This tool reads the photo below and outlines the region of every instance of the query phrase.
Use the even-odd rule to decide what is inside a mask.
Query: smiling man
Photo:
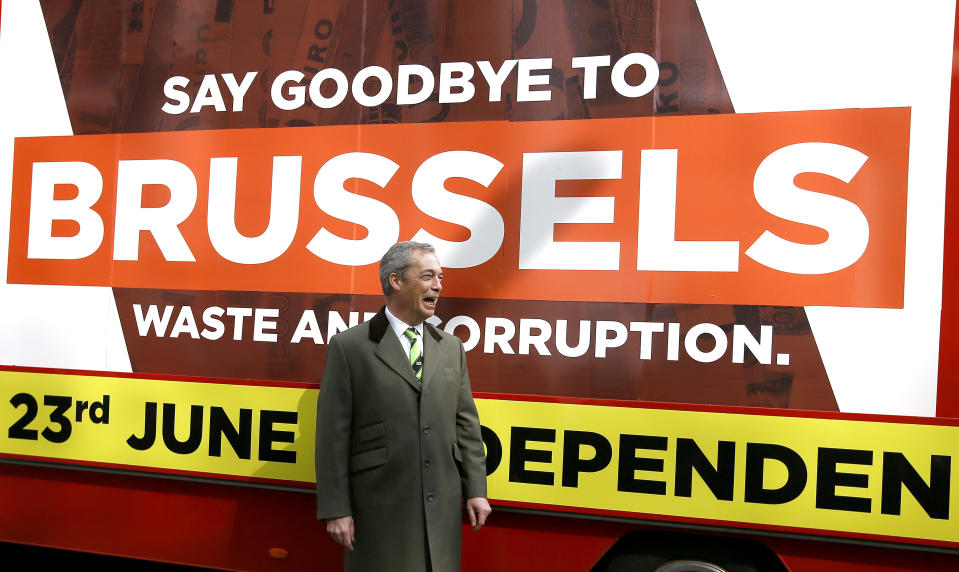
[[[403,241],[392,246],[380,261],[380,279],[387,305],[370,320],[330,339],[318,402],[316,445],[317,517],[326,521],[330,537],[346,548],[345,569],[353,571],[459,571],[463,497],[473,531],[480,530],[491,510],[486,498],[485,456],[478,415],[473,400],[461,340],[426,323],[435,311],[442,288],[443,272],[432,245]]]

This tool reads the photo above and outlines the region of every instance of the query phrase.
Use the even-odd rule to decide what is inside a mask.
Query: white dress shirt
[[[412,344],[411,340],[403,333],[411,326],[393,315],[386,306],[385,308],[385,314],[394,332],[404,349],[406,355],[409,356]],[[416,330],[421,341],[420,348],[421,355],[425,357],[424,348],[424,344],[422,340],[423,336],[423,324],[421,323],[412,327]]]

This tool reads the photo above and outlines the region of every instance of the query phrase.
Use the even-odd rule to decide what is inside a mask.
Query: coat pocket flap
[[[452,451],[452,455],[455,461],[462,464],[462,455],[459,447],[456,443],[452,443],[451,447]]]
[[[384,422],[378,422],[373,424],[362,427],[357,430],[357,438],[359,442],[363,443],[377,438],[382,437],[386,434]]]
[[[387,450],[385,446],[379,448],[365,451],[352,455],[349,465],[351,473],[360,471],[378,466],[384,464],[387,459]]]

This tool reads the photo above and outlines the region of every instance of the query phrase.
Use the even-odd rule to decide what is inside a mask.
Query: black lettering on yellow
[[[93,423],[98,424],[109,424],[110,399],[110,395],[104,395],[101,401],[95,401],[91,403],[88,416]]]
[[[951,470],[951,457],[942,455],[930,455],[930,482],[926,483],[901,452],[884,452],[883,457],[882,476],[881,509],[882,514],[901,515],[902,491],[903,485],[910,492],[929,517],[937,519],[949,519],[949,511]]]
[[[620,438],[620,448],[618,468],[617,490],[624,492],[665,495],[667,490],[666,482],[635,478],[636,471],[664,472],[664,459],[637,457],[637,450],[656,450],[663,451],[667,450],[668,438],[661,436],[654,436],[623,434]]]
[[[136,450],[145,450],[150,448],[154,443],[156,438],[157,418],[157,402],[146,402],[144,410],[144,429],[142,437],[138,437],[134,434],[129,437],[126,442],[132,448]]]
[[[52,430],[48,425],[41,433],[44,438],[53,443],[62,443],[66,441],[72,433],[72,425],[70,419],[64,414],[69,410],[73,403],[72,398],[68,396],[44,395],[44,405],[55,407],[49,416],[50,421],[59,427],[56,431]]]
[[[296,424],[298,419],[298,412],[294,411],[262,410],[260,416],[258,455],[259,460],[275,462],[296,463],[296,450],[280,450],[274,449],[274,444],[279,443],[293,444],[295,435],[293,431],[274,430],[274,424]]]
[[[240,409],[239,416],[239,429],[235,426],[223,408],[214,406],[210,410],[209,435],[209,455],[215,457],[221,457],[221,440],[225,437],[234,451],[240,459],[250,459],[252,444],[252,409]]]
[[[839,472],[837,464],[872,465],[873,452],[865,450],[832,448],[821,448],[818,454],[816,492],[816,508],[869,513],[871,509],[871,499],[859,497],[838,495],[835,489],[840,486],[862,488],[868,488],[868,475],[860,473]]]
[[[104,424],[109,423],[109,411],[110,395],[104,395],[101,401],[97,401],[77,400],[74,406],[76,411],[74,416],[75,422],[82,422],[85,410],[89,419],[96,424]]]
[[[37,401],[30,393],[17,393],[9,401],[15,408],[19,408],[22,404],[26,408],[24,413],[8,430],[8,437],[12,439],[38,440],[38,431],[35,429],[27,429],[28,425],[36,418],[39,408]]]
[[[203,434],[203,405],[190,405],[190,423],[188,436],[184,441],[180,441],[175,434],[176,405],[172,403],[164,403],[162,415],[162,433],[164,445],[173,453],[184,455],[195,452],[199,447]]]
[[[782,504],[793,500],[799,496],[805,488],[807,480],[807,469],[800,455],[790,448],[781,445],[761,443],[746,443],[746,454],[744,494],[744,502],[764,504]],[[768,489],[764,487],[764,468],[767,460],[779,461],[786,468],[787,474],[787,480],[779,489]]]
[[[577,487],[579,472],[597,472],[608,466],[612,458],[612,451],[611,444],[603,435],[593,432],[568,430],[564,432],[564,441],[562,459],[562,487]],[[587,445],[593,449],[591,458],[581,458],[580,454],[582,445]]]
[[[551,472],[526,469],[526,462],[552,463],[552,452],[547,450],[531,449],[527,446],[529,441],[555,443],[556,431],[553,429],[522,427],[513,427],[511,432],[510,447],[509,481],[513,482],[544,485],[553,485],[555,476]]]
[[[481,425],[481,433],[486,449],[486,472],[487,476],[492,474],[498,467],[502,461],[503,447],[500,439],[493,431],[484,425]]]
[[[675,495],[681,497],[691,497],[693,469],[697,473],[710,490],[716,499],[731,501],[734,496],[735,456],[735,443],[731,441],[718,441],[718,448],[717,461],[715,467],[693,439],[679,438],[677,442],[675,476]]]

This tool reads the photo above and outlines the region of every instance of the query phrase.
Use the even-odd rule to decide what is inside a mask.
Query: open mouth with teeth
[[[425,304],[429,307],[434,307],[438,299],[437,297],[424,297],[423,300]]]

